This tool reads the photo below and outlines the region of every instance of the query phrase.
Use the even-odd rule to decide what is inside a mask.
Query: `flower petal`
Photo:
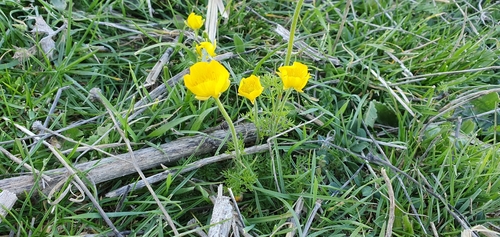
[[[241,80],[238,90],[238,95],[242,96],[250,100],[253,105],[254,103],[256,98],[262,93],[264,89],[261,84],[260,82],[260,78],[254,75],[252,75],[248,77]]]
[[[203,57],[203,52],[202,50],[204,49],[206,53],[212,57],[216,56],[215,50],[216,48],[216,46],[210,42],[206,41],[207,42],[201,42],[200,44],[196,45],[196,50],[197,54],[201,57]]]
[[[201,28],[203,24],[204,20],[203,20],[202,16],[196,15],[195,13],[191,13],[188,17],[185,23],[188,27],[194,30],[197,30]]]
[[[285,90],[292,88],[299,92],[303,92],[303,89],[307,83],[307,82],[310,77],[307,66],[299,62],[295,62],[290,66],[283,66],[277,69],[279,70],[278,74],[283,82],[283,86]]]
[[[213,59],[211,62],[199,62],[190,67],[190,73],[184,76],[184,82],[186,87],[194,94],[196,99],[202,100],[206,100],[212,97],[217,98],[225,91],[229,88],[230,82],[229,77],[229,73],[223,65]]]

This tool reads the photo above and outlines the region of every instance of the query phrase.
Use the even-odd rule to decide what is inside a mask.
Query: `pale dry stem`
[[[389,200],[389,209],[387,225],[385,236],[386,237],[391,237],[392,235],[392,230],[395,218],[395,198],[393,189],[391,181],[386,172],[385,168],[381,168],[381,173],[386,184]]]
[[[302,233],[302,236],[307,236],[309,230],[316,215],[319,210],[320,210],[323,200],[319,199],[317,200],[316,201],[314,207],[309,216],[306,222],[306,224]]]
[[[400,82],[391,83],[390,86],[396,86],[404,84],[408,84],[421,81],[427,80],[428,77],[432,77],[439,76],[448,75],[459,74],[477,72],[491,70],[496,70],[500,69],[500,66],[488,66],[490,67],[475,68],[462,70],[450,71],[441,72],[424,74],[401,78],[396,80]]]
[[[179,173],[177,174],[181,174],[195,170],[207,165],[226,160],[235,158],[235,153],[231,152],[230,154],[223,154],[202,159],[189,164],[182,168],[178,169],[172,169],[164,171],[146,178],[150,184],[158,182],[166,179],[169,175]],[[140,180],[135,183],[129,184],[112,191],[104,195],[107,197],[116,197],[125,194],[126,192],[136,190],[144,187],[145,185],[144,181]],[[267,145],[264,144],[247,148],[243,151],[245,155],[249,155],[263,152],[267,150]]]
[[[482,90],[475,92],[468,92],[464,95],[462,96],[458,96],[458,98],[452,101],[446,105],[440,110],[438,114],[430,118],[422,129],[421,128],[420,134],[418,139],[420,142],[423,138],[424,133],[429,125],[431,125],[434,121],[450,111],[455,109],[460,106],[470,102],[470,101],[478,98],[484,95],[486,95],[490,93],[496,93],[500,92],[500,88],[496,88],[487,90]]]
[[[172,229],[175,235],[180,235],[176,228],[172,219],[161,202],[153,189],[147,180],[141,169],[139,167],[137,163],[136,158],[128,138],[124,133],[120,126],[120,125],[116,119],[115,115],[111,109],[107,105],[109,103],[105,97],[101,93],[99,89],[93,88],[90,92],[92,97],[98,98],[100,102],[104,105],[109,115],[113,122],[114,126],[124,141],[127,146],[128,151],[130,155],[133,165],[139,175],[144,182],[148,190],[151,194],[153,198],[164,215],[169,225]]]
[[[398,88],[396,90],[400,93],[401,97],[389,86],[393,83],[388,82],[377,73],[376,71],[362,63],[358,56],[355,53],[348,49],[343,45],[342,46],[346,52],[350,54],[354,59],[361,62],[361,66],[365,69],[369,71],[383,86],[398,102],[412,117],[416,117],[416,115],[410,107],[409,105],[409,101],[406,97],[404,93],[402,93],[402,90]]]
[[[41,176],[45,181],[49,182],[53,179],[52,178],[42,173],[38,170],[32,167],[28,164],[24,162],[20,159],[15,156],[8,151],[2,147],[0,147],[0,152],[1,152],[10,159],[16,163],[23,166],[24,167],[29,170],[29,171]]]
[[[292,217],[288,219],[289,224],[290,223],[288,228],[292,230],[292,231],[287,233],[286,236],[287,237],[293,237],[295,234],[298,228],[300,228],[300,223]],[[302,196],[300,196],[296,201],[294,205],[295,205],[294,212],[295,212],[296,216],[300,216],[304,206],[304,200]]]
[[[84,192],[89,198],[103,219],[106,223],[112,230],[116,236],[121,237],[122,235],[116,228],[112,222],[101,207],[92,193],[86,186],[85,184],[75,171],[66,161],[61,155],[59,151],[49,143],[45,141],[42,141],[43,145],[44,145],[48,148],[58,160],[67,170],[76,183]],[[4,117],[4,120],[12,122],[16,128],[17,128],[30,136],[35,136],[35,134],[26,128],[21,125],[15,123]],[[34,138],[37,139],[39,138]]]

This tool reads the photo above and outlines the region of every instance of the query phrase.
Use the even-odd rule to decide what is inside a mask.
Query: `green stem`
[[[287,52],[285,60],[284,66],[288,66],[290,63],[293,48],[294,38],[294,34],[296,29],[299,16],[301,7],[304,1],[305,0],[299,0],[297,3],[294,13],[290,30],[290,34],[288,44]]]
[[[276,135],[278,134],[278,129],[282,123],[283,116],[283,112],[285,108],[285,105],[292,91],[291,87],[290,89],[286,90],[284,95],[279,99],[277,104],[274,106],[273,104],[273,118],[272,116],[274,123],[271,125],[272,129],[271,134]],[[283,92],[284,91],[280,92],[283,93]]]
[[[254,106],[253,104],[254,110],[253,108],[254,112],[253,110],[254,115],[253,115],[254,117],[254,121],[256,125],[258,124],[258,121],[257,120],[259,119],[258,114],[257,102],[256,100]],[[256,126],[257,130],[257,137],[256,144],[259,144],[260,138],[260,134],[259,127],[260,126]]]
[[[281,105],[280,112],[283,112],[285,107],[285,105],[293,89],[290,88],[285,91],[285,94],[282,98],[281,103],[280,101]]]
[[[219,108],[219,109],[229,126],[232,136],[234,146],[235,150],[235,155],[238,161],[239,159],[240,161],[240,153],[239,140],[238,140],[235,127],[231,119],[225,109],[222,103],[219,98],[215,98],[216,103]]]

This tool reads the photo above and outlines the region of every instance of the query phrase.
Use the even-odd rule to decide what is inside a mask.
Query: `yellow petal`
[[[307,82],[310,77],[307,66],[299,62],[294,62],[292,66],[283,66],[277,69],[279,70],[278,74],[283,81],[283,85],[285,90],[292,88],[299,92],[303,92],[302,88],[303,89],[307,83]]]
[[[216,56],[215,50],[216,48],[216,46],[210,42],[206,41],[207,42],[201,42],[200,44],[196,45],[196,50],[197,54],[201,57],[203,57],[203,53],[202,50],[204,49],[206,53],[212,57]]]
[[[202,100],[206,100],[211,97],[218,98],[222,93],[228,89],[230,85],[229,74],[227,70],[223,65],[213,59],[211,62],[199,62],[190,67],[190,73],[184,76],[184,82],[186,87],[194,94],[196,99]]]
[[[238,95],[242,96],[250,100],[253,105],[254,103],[256,98],[262,93],[264,89],[261,84],[260,82],[260,78],[254,75],[252,75],[248,77],[241,80],[238,90]]]
[[[203,20],[202,16],[196,15],[195,13],[191,13],[188,17],[185,23],[188,27],[194,30],[197,30],[201,28],[203,24],[204,20]]]

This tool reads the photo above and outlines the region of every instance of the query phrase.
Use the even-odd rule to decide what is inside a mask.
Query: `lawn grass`
[[[427,1],[356,0],[352,1],[306,1],[295,16],[296,1],[232,1],[229,5],[230,17],[219,21],[217,45],[217,54],[234,53],[221,61],[231,74],[231,86],[220,98],[233,121],[254,122],[261,134],[258,144],[270,144],[270,149],[256,154],[207,165],[186,173],[174,172],[165,180],[151,185],[170,218],[162,219],[164,214],[148,189],[134,190],[121,197],[105,197],[106,193],[141,179],[136,173],[96,185],[83,174],[79,175],[118,231],[131,236],[175,236],[168,222],[172,219],[180,235],[194,236],[193,223],[208,232],[213,205],[210,200],[221,183],[243,198],[238,204],[246,231],[252,236],[385,236],[388,232],[394,236],[458,236],[473,228],[500,232],[500,163],[497,140],[500,67],[500,5],[495,1]],[[0,3],[0,145],[25,163],[42,171],[64,167],[51,150],[21,130],[20,125],[31,130],[36,120],[62,136],[45,136],[46,140],[60,151],[64,160],[71,165],[109,157],[104,152],[75,150],[84,145],[121,144],[104,150],[112,154],[121,154],[200,134],[225,122],[214,100],[198,101],[181,80],[173,85],[170,80],[196,62],[192,31],[183,24],[191,11],[204,16],[207,1],[152,1],[153,17],[149,13],[147,1],[82,1],[63,4],[58,1],[28,3],[8,0]],[[113,233],[87,195],[55,193],[52,197],[40,192],[41,187],[36,186],[23,194],[0,224],[0,234],[18,236],[76,236]],[[307,64],[312,77],[301,94],[293,90],[282,108],[278,101],[285,93],[275,71],[286,61],[288,42],[275,31],[278,24],[289,30],[294,16],[298,18],[295,40],[309,45],[316,53],[295,46],[290,60]],[[237,95],[238,82],[252,73],[258,75],[266,89],[256,102],[260,115],[254,116],[251,102]],[[4,179],[28,174],[29,170],[0,153],[0,178]],[[145,87],[145,81],[158,60],[168,49],[173,51],[153,86]],[[53,53],[42,53],[47,41],[42,26],[35,30],[35,17],[41,17],[53,33]],[[224,146],[211,154],[187,157],[167,166],[181,169],[202,158],[227,152]],[[152,90],[168,83],[164,96],[156,100]],[[106,102],[92,99],[92,88],[98,88]],[[148,176],[163,172],[162,167],[142,171]],[[144,111],[135,114],[134,105],[143,100]],[[232,149],[236,145],[229,140],[225,143]],[[130,141],[130,150],[124,143]]]

